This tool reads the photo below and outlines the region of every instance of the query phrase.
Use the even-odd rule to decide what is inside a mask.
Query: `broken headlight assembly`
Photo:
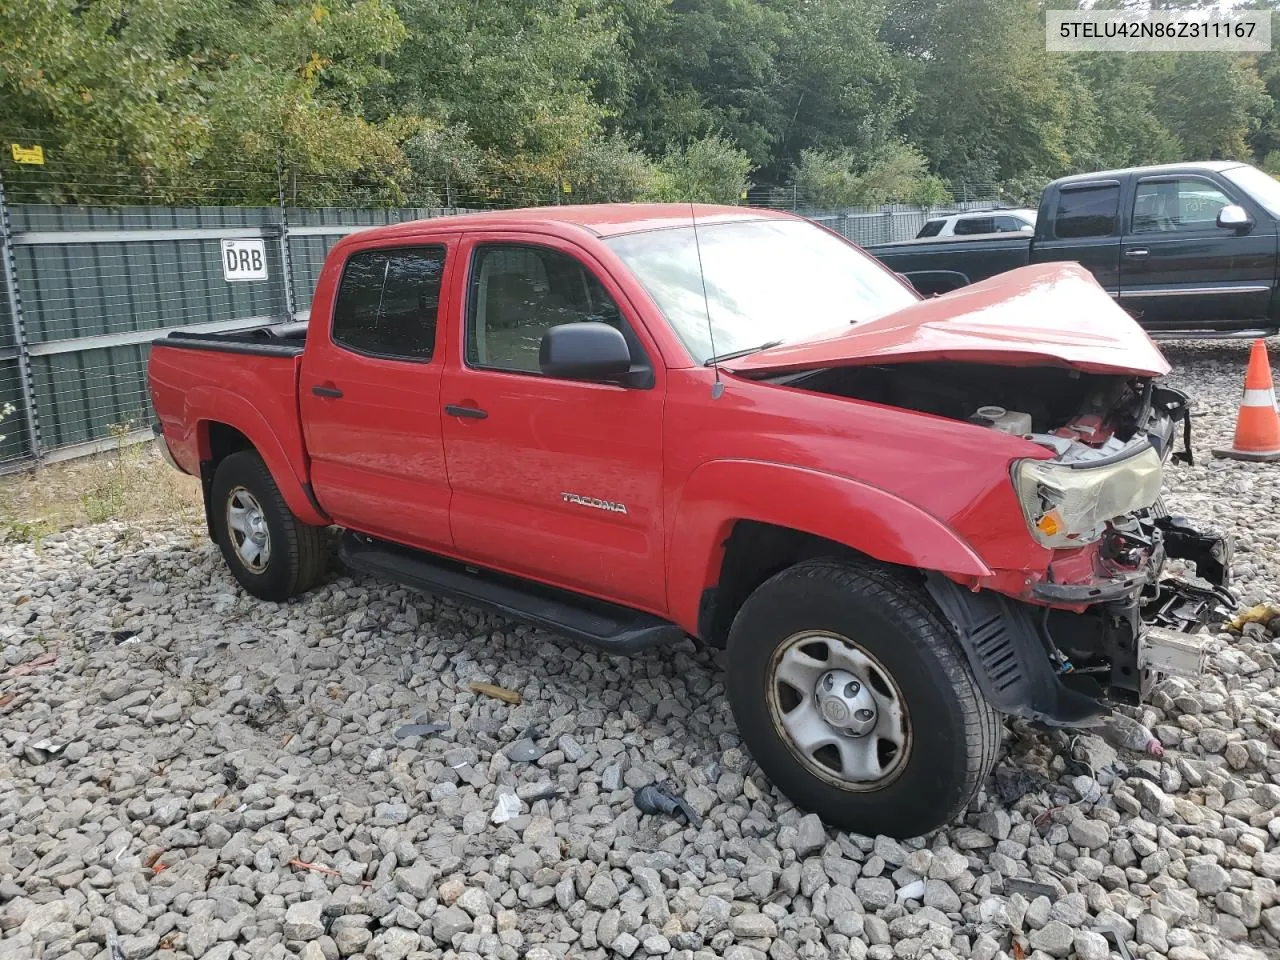
[[[1083,462],[1068,464],[1047,460],[1022,459],[1013,464],[1012,477],[1029,529],[1038,543],[1049,548],[1070,548],[1093,542],[1103,534],[1107,521],[1151,506],[1159,496],[1162,478],[1162,459],[1153,447],[1147,445],[1141,451],[1111,462]]]

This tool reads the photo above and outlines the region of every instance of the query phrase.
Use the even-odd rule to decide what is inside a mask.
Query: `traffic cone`
[[[1245,378],[1244,394],[1239,407],[1234,442],[1229,450],[1212,450],[1214,457],[1253,461],[1269,461],[1280,460],[1280,415],[1278,415],[1270,367],[1264,341],[1258,338],[1253,344]]]

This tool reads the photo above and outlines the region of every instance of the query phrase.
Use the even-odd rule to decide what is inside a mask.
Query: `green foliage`
[[[647,198],[656,187],[659,175],[655,166],[648,158],[619,135],[595,136],[585,142],[566,159],[563,171],[564,182],[570,189],[574,202],[630,202]]]
[[[684,147],[673,148],[659,163],[657,174],[651,190],[652,199],[670,202],[700,202],[734,204],[739,202],[749,188],[748,178],[752,168],[749,156],[725,137],[717,135],[692,142]]]
[[[28,197],[60,202],[273,203],[280,165],[289,203],[494,205],[651,198],[739,200],[751,176],[774,192],[825,206],[872,204],[891,199],[941,204],[952,194],[1028,199],[1037,184],[1066,173],[1177,159],[1262,158],[1280,150],[1280,54],[1047,54],[1040,0],[602,0],[14,0],[0,6],[0,122],[13,139],[41,142],[52,161],[43,172],[23,171]]]
[[[1074,143],[1073,119],[1089,107],[1087,92],[1070,70],[1063,56],[1047,54],[1041,17],[1034,0],[911,0],[900,9],[903,17],[887,35],[903,57],[903,66],[917,93],[914,108],[903,121],[904,132],[934,162],[936,171],[951,180],[990,183],[1041,171],[1054,173],[1070,168]]]
[[[815,150],[802,151],[800,161],[793,170],[793,182],[806,207],[825,209],[859,206],[870,206],[891,202],[915,202],[925,206],[935,206],[948,202],[951,198],[945,183],[937,176],[928,172],[927,159],[912,145],[893,141],[861,161],[850,151],[828,153]]]
[[[0,6],[0,97],[9,129],[42,131],[51,155],[65,161],[53,200],[101,195],[103,182],[118,184],[119,200],[194,200],[211,191],[232,192],[241,203],[274,198],[276,157],[302,171],[366,172],[375,182],[392,179],[402,159],[391,135],[365,121],[358,109],[360,91],[383,74],[376,62],[400,45],[405,29],[383,0],[330,0],[327,7],[289,0],[102,0],[90,4],[61,0],[17,0]]]
[[[1153,108],[1171,134],[1181,143],[1183,155],[1197,159],[1254,159],[1249,139],[1260,127],[1266,114],[1275,108],[1253,61],[1214,54],[1197,53],[1180,55],[1160,61],[1153,73],[1153,86],[1159,93]]]
[[[444,127],[424,124],[422,128],[404,140],[402,146],[411,175],[410,195],[415,203],[428,206],[442,205],[451,206],[465,205],[484,180],[485,158],[481,150],[468,139],[466,127]]]
[[[863,202],[859,175],[854,170],[856,162],[851,151],[831,152],[807,149],[801,152],[799,163],[793,169],[792,178],[797,194],[804,197],[805,205],[820,209],[829,209],[858,206]]]

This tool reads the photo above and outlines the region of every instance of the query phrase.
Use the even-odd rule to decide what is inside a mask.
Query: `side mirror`
[[[631,368],[632,360],[629,347],[622,333],[616,328],[604,322],[582,321],[550,327],[540,341],[539,366],[543,375],[564,379],[591,381],[619,381],[626,377]]]
[[[1236,204],[1229,204],[1222,207],[1217,214],[1216,225],[1221,228],[1231,229],[1242,232],[1253,226],[1252,219],[1244,208]]]

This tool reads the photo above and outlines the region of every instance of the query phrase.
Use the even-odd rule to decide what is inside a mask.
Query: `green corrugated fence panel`
[[[151,331],[187,325],[285,314],[284,275],[279,241],[265,237],[269,279],[261,282],[228,282],[223,279],[218,239],[18,245],[16,255],[28,340],[33,344],[120,333]],[[151,421],[145,371],[148,343],[107,348],[84,349],[32,358],[32,370],[43,445],[48,450],[110,437],[115,427],[138,428]],[[96,208],[19,204],[9,207],[15,232],[150,230],[238,227],[256,228],[280,222],[279,208],[155,207]],[[462,211],[425,208],[397,209],[291,209],[286,212],[290,226],[341,225],[378,226]],[[291,236],[290,255],[296,309],[307,310],[325,256],[342,235]],[[28,455],[25,426],[18,413],[1,427],[0,462]],[[15,361],[0,361],[0,401],[19,402]],[[0,348],[13,345],[7,305],[0,290]]]
[[[0,350],[13,347],[15,343],[12,331],[12,322],[7,293],[3,289],[3,281],[0,279]]]
[[[257,316],[284,316],[283,278],[278,256],[278,242],[267,238],[268,280],[229,283],[222,278],[220,240],[210,239],[20,245],[15,249],[29,341],[35,343]],[[16,205],[15,227],[45,231],[257,227],[278,222],[279,212],[272,208],[129,208],[121,211],[90,208],[38,208]]]
[[[0,465],[30,456],[25,415],[21,401],[17,362],[13,360],[0,361],[0,410],[7,403],[14,405],[15,412],[0,422],[0,433],[4,438],[0,443]]]
[[[81,351],[33,358],[32,363],[36,400],[40,413],[43,445],[51,449],[110,437],[114,427],[137,429],[150,424],[152,416],[146,380],[146,359],[150,345],[142,344]]]

